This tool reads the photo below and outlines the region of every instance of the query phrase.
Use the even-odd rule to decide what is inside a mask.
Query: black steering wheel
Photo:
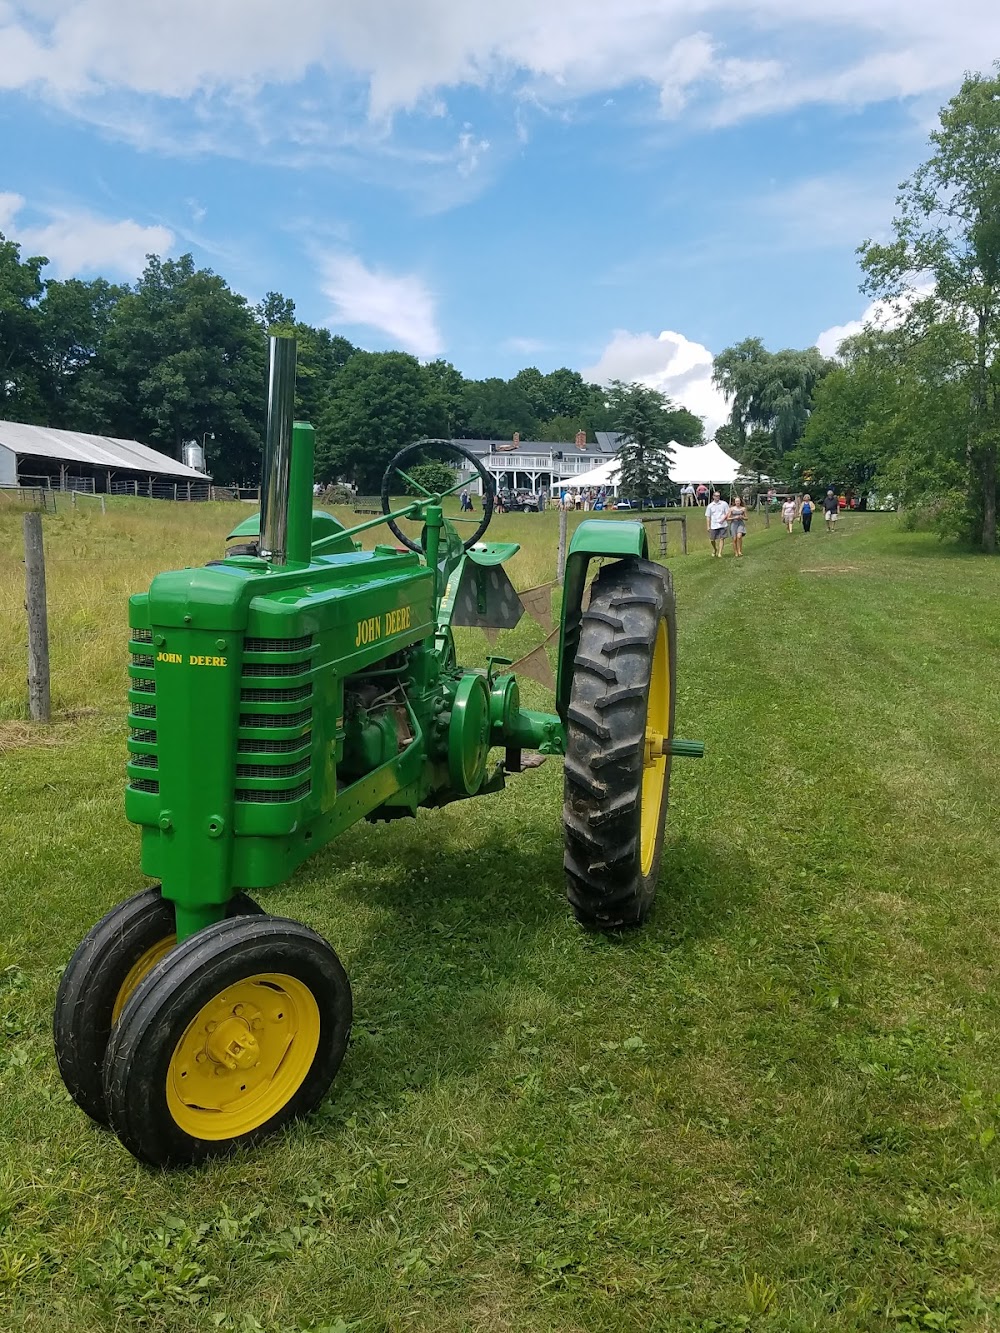
[[[429,439],[415,442],[399,451],[388,464],[382,480],[381,495],[382,513],[388,515],[391,511],[390,494],[393,477],[398,476],[425,497],[425,502],[436,503],[464,487],[467,483],[462,480],[440,494],[433,493],[403,471],[402,464],[412,456],[417,455],[433,446],[436,451],[444,450],[467,461],[479,475],[483,484],[483,515],[481,520],[451,517],[450,522],[478,523],[475,532],[463,544],[464,549],[469,549],[480,540],[490,523],[493,513],[496,487],[493,477],[472,452],[447,439]],[[401,531],[394,519],[389,518],[388,526],[397,539],[410,550],[422,553],[424,548]]]

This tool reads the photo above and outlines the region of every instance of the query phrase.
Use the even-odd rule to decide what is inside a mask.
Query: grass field
[[[330,1331],[335,1330],[904,1330],[1000,1328],[997,866],[1000,859],[997,745],[1000,563],[957,553],[883,515],[845,517],[835,537],[751,526],[745,560],[711,561],[699,530],[688,558],[672,558],[679,613],[678,733],[707,741],[704,761],[676,765],[660,895],[651,925],[628,938],[593,937],[573,924],[562,897],[559,761],[513,779],[504,794],[388,826],[359,826],[262,901],[273,910],[308,921],[334,942],[355,984],[356,1028],[344,1067],[322,1112],[256,1152],[189,1173],[149,1174],[71,1105],[56,1074],[48,1023],[60,969],[84,932],[111,904],[141,888],[136,834],[122,819],[125,599],[158,569],[217,556],[234,507],[134,503],[46,518],[56,723],[38,731],[25,725],[19,516],[0,514],[0,1330]],[[526,538],[511,572],[518,587],[553,577],[557,515],[498,518],[493,534]],[[466,658],[482,661],[484,636],[464,632]],[[527,622],[513,636],[522,652],[543,636]],[[541,686],[527,685],[531,704],[551,705]]]

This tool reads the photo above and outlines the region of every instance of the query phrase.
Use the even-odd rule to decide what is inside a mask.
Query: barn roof
[[[53,459],[62,463],[73,463],[106,469],[207,480],[207,475],[189,467],[170,457],[136,441],[0,420],[0,445],[18,455]]]

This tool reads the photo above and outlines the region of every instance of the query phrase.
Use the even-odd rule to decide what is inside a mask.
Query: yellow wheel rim
[[[640,855],[641,872],[644,877],[651,872],[662,819],[668,759],[662,752],[664,742],[669,738],[670,710],[670,667],[665,620],[661,620],[658,627],[653,659],[647,708],[641,800]]]
[[[263,1125],[292,1098],[311,1069],[320,1041],[320,1012],[312,991],[298,979],[284,974],[260,974],[234,982],[205,1005],[188,1026],[176,1046],[168,1068],[166,1088],[168,1109],[176,1124],[194,1138],[216,1141],[238,1137]]]
[[[121,984],[113,1006],[112,1015],[112,1028],[116,1025],[127,1002],[136,988],[150,970],[176,946],[176,934],[171,934],[145,951],[129,971]]]

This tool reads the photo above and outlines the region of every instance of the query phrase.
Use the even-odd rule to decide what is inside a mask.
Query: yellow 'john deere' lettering
[[[156,653],[156,662],[173,663],[182,663],[183,657],[180,653],[161,652]]]
[[[357,623],[355,646],[362,647],[378,641],[387,636],[399,633],[411,627],[411,608],[407,606],[385,613],[381,616],[370,617]]]
[[[227,661],[226,657],[193,655],[189,655],[188,660],[188,665],[219,667],[225,667]]]

